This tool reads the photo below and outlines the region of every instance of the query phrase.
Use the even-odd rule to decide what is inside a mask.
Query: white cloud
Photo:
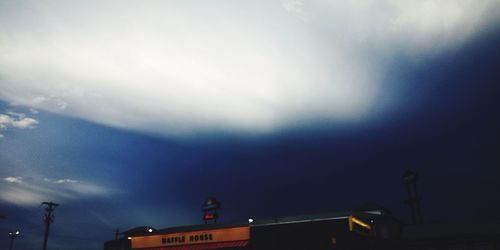
[[[62,179],[52,180],[48,178],[44,178],[43,180],[47,182],[50,182],[55,184],[59,184],[74,183],[78,183],[78,181],[73,179]]]
[[[38,124],[38,121],[32,118],[26,117],[26,115],[25,114],[9,111],[4,114],[0,113],[0,131],[5,130],[11,127],[20,129],[35,128],[36,124]],[[5,137],[4,136],[4,135],[0,133],[0,140]]]
[[[67,189],[79,196],[105,196],[105,195],[109,194],[109,190],[101,186],[93,184],[88,183],[76,182],[72,182],[68,185]]]
[[[34,128],[37,123],[38,125],[38,121],[32,118],[23,118],[13,122],[12,125],[13,127],[18,128]]]
[[[38,121],[32,118],[27,117],[23,114],[11,112],[7,112],[7,114],[1,114],[0,112],[0,129],[5,129],[9,127],[24,129],[29,128],[34,128],[38,122]]]
[[[5,177],[4,180],[11,183],[22,183],[22,179],[24,178],[21,177]]]
[[[494,22],[500,1],[293,1],[262,1],[213,3],[161,2],[62,2],[11,3],[0,8],[0,99],[16,104],[78,117],[111,126],[171,134],[187,134],[215,130],[229,130],[243,132],[267,132],[293,125],[316,120],[340,122],[363,121],[379,107],[383,85],[380,75],[384,68],[383,59],[398,54],[420,58],[456,48]]]
[[[112,193],[109,189],[97,184],[88,182],[71,179],[64,179],[52,180],[48,178],[38,178],[8,177],[4,177],[5,182],[0,184],[0,200],[10,203],[23,206],[39,204],[44,201],[50,201],[67,202],[73,200],[96,197],[106,196]],[[20,184],[18,185],[13,185],[13,183]]]
[[[7,187],[0,190],[0,200],[13,204],[18,205],[25,206],[41,204],[41,202],[48,200],[49,197],[44,195],[41,193],[31,190],[20,188]]]
[[[78,183],[78,181],[77,180],[69,179],[60,179],[53,182],[57,184],[72,183]]]

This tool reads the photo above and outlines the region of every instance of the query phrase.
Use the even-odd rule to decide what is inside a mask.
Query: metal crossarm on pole
[[[46,250],[47,248],[48,234],[49,234],[50,224],[54,222],[54,217],[53,213],[56,207],[60,205],[59,204],[51,202],[44,202],[40,205],[42,206],[46,205],[46,213],[44,216],[43,220],[45,224],[45,232],[44,237],[43,250]]]

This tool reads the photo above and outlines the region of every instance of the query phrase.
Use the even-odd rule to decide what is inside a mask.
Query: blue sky
[[[15,242],[22,249],[38,249],[42,243],[43,227],[41,201],[59,202],[48,246],[64,249],[100,249],[104,240],[113,238],[114,229],[148,225],[160,227],[201,223],[200,203],[211,194],[224,202],[220,219],[227,221],[349,209],[373,200],[387,207],[405,221],[409,214],[403,205],[404,191],[400,183],[400,175],[404,169],[415,169],[423,176],[419,188],[424,197],[423,206],[425,220],[483,219],[495,216],[500,204],[492,197],[499,188],[497,146],[499,138],[498,71],[499,50],[498,1],[380,1],[376,2],[270,1],[200,3],[183,1],[163,2],[87,2],[0,1],[0,202],[0,213],[7,216],[0,224],[0,245],[8,244],[7,231],[19,228],[24,235]]]

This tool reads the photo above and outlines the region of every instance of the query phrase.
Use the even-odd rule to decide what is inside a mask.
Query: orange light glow
[[[358,225],[369,230],[371,230],[371,226],[368,224],[358,219],[353,216],[349,216],[348,219],[349,232],[354,230],[354,224]]]
[[[361,221],[354,217],[352,217],[352,221],[357,224],[368,229],[371,229],[371,226],[367,224],[362,221]]]
[[[163,234],[144,236],[133,237],[131,243],[132,249],[149,248],[172,246],[176,246],[206,243],[214,243],[234,241],[250,240],[250,230],[248,226],[244,227],[238,227],[218,229],[186,232]]]

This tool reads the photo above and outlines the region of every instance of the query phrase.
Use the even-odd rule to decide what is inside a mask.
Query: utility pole
[[[53,212],[56,207],[60,205],[52,202],[44,202],[40,205],[44,206],[43,205],[47,206],[46,209],[46,213],[43,220],[45,224],[45,233],[44,237],[43,250],[46,250],[47,248],[47,243],[50,225],[54,221],[54,217]]]

